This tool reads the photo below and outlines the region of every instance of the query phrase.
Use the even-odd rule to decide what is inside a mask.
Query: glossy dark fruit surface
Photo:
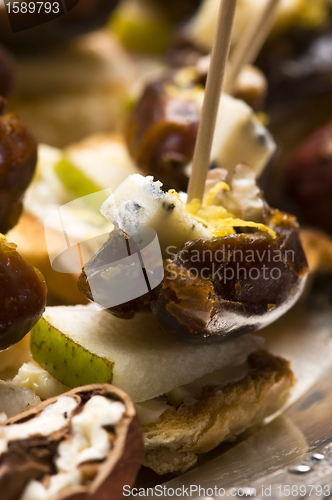
[[[162,182],[165,190],[173,188],[179,191],[187,191],[189,178],[187,166],[192,162],[201,113],[201,103],[207,75],[207,66],[203,64],[170,71],[166,76],[147,85],[128,120],[126,138],[129,151],[133,159],[145,174],[152,175]],[[243,79],[238,81],[234,97],[244,100],[256,110],[261,108],[264,102],[266,93],[266,81],[264,75],[256,68],[251,67],[242,72]]]
[[[172,188],[185,191],[188,182],[188,178],[182,169],[192,160],[200,115],[200,109],[196,101],[181,94],[181,89],[175,86],[175,93],[168,93],[167,88],[174,85],[172,77],[149,84],[129,119],[126,136],[129,149],[131,155],[141,169],[149,175],[154,175],[163,182],[165,189]],[[188,83],[189,89],[194,87],[194,83]]]
[[[187,39],[185,35],[180,32],[174,37],[174,41],[167,54],[170,65],[175,68],[179,68],[191,66],[195,66],[201,58],[208,55],[208,51],[198,46],[192,41]]]
[[[14,77],[13,72],[13,63],[12,58],[8,51],[0,43],[0,96],[7,97],[7,96],[11,89]]]
[[[283,35],[272,39],[266,45],[258,59],[257,64],[267,77],[269,90],[268,97],[268,104],[298,100],[331,90],[332,72],[332,28],[324,31],[304,29],[298,27]]]
[[[124,273],[129,273],[129,276],[133,272],[130,266],[121,266],[121,262],[127,254],[127,245],[128,237],[120,230],[114,228],[105,244],[98,250],[85,267],[78,280],[78,287],[82,294],[89,300],[97,303],[101,306],[106,308],[114,315],[126,319],[133,318],[137,312],[147,309],[149,310],[149,294],[145,294],[140,297],[113,307],[108,307],[108,297],[109,299],[108,287],[112,286],[112,282],[108,283],[102,275],[112,270],[121,272],[124,280],[125,278]],[[94,285],[92,294],[90,283]]]
[[[149,306],[164,330],[173,334],[183,341],[196,343],[221,342],[245,333],[258,330],[274,321],[288,310],[298,299],[303,289],[308,268],[306,259],[299,237],[299,227],[294,217],[279,211],[269,210],[264,223],[274,230],[275,237],[265,232],[247,229],[238,234],[234,234],[221,238],[190,240],[170,259],[164,261],[164,278],[162,283],[148,294],[133,301],[108,309],[112,314],[126,319]],[[109,259],[110,253],[105,246],[89,262],[88,267],[95,265],[97,279],[102,279],[100,271],[102,264]],[[78,284],[84,295],[102,305],[97,296],[92,296],[86,275],[82,273]],[[115,235],[109,239],[114,242],[122,231],[115,231]],[[106,296],[108,292],[104,290],[100,297]],[[132,272],[129,268],[121,272]]]
[[[26,262],[16,250],[15,245],[8,243],[0,234],[0,350],[6,349],[20,341],[31,329],[43,314],[46,304],[46,286],[44,278],[38,270]]]
[[[25,52],[29,51],[44,50],[48,47],[54,45],[64,42],[78,35],[100,28],[106,24],[109,16],[118,3],[118,0],[79,0],[76,6],[63,15],[44,24],[13,33],[4,6],[0,3],[0,42],[11,48],[15,51]],[[73,3],[67,0],[66,5],[68,9]],[[28,15],[36,18],[39,15],[35,13]],[[19,16],[25,14],[15,14]]]
[[[261,328],[274,321],[293,305],[298,298],[303,288],[307,271],[307,263],[299,238],[298,225],[293,217],[281,212],[271,212],[269,226],[275,230],[276,237],[263,233],[234,234],[224,238],[200,239],[186,243],[183,247],[172,259],[165,262],[165,274],[162,286],[154,294],[151,304],[151,308],[161,326],[184,341],[199,343],[204,342],[220,342]]]
[[[0,99],[0,233],[6,234],[17,222],[22,210],[22,198],[25,191],[29,185],[35,171],[37,160],[37,144],[32,136],[18,117],[12,114],[8,114],[2,115],[1,103],[3,104]]]
[[[332,234],[332,121],[312,135],[303,142],[297,150],[285,168],[284,177],[284,181],[286,194],[294,205],[294,209],[301,222],[318,227]]]

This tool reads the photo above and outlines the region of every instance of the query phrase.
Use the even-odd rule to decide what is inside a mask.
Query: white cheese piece
[[[200,391],[203,387],[210,386],[224,386],[231,382],[239,380],[243,378],[248,374],[247,357],[243,356],[237,360],[238,364],[233,364],[224,368],[218,369],[190,383],[175,389],[166,394],[170,403],[175,406],[178,406],[182,404],[189,405],[199,400]]]
[[[54,167],[62,158],[63,152],[59,149],[42,144],[38,146],[38,160],[36,172],[32,182],[25,194],[24,201],[25,210],[33,215],[43,223],[47,215],[60,206],[70,201],[68,194],[59,180],[54,171]]]
[[[185,29],[186,36],[199,46],[203,47],[207,51],[211,51],[217,26],[218,12],[220,4],[220,0],[204,0],[194,17],[191,19]],[[232,33],[232,47],[236,44],[247,27],[259,14],[266,3],[266,0],[238,0]],[[282,20],[290,18],[300,9],[303,8],[303,0],[281,0],[278,7],[276,23],[281,24]],[[309,0],[305,0],[309,4],[316,3]]]
[[[140,422],[143,425],[147,425],[154,422],[158,420],[161,415],[168,409],[170,408],[166,400],[161,400],[156,398],[145,402],[139,403],[135,405],[136,412]]]
[[[276,149],[276,144],[271,134],[261,123],[258,119],[252,108],[243,101],[230,96],[230,95],[223,93],[220,98],[218,111],[212,146],[210,161],[217,164],[218,168],[226,169],[231,177],[235,167],[241,163],[246,163],[259,175],[273,155]],[[186,175],[190,178],[191,172],[191,165],[187,165],[184,170]]]
[[[242,356],[237,359],[234,365],[218,369],[210,373],[205,375],[190,383],[173,389],[167,393],[167,400],[157,398],[141,403],[135,405],[136,411],[139,419],[142,425],[147,425],[158,421],[162,414],[173,406],[177,407],[181,405],[187,406],[196,403],[199,399],[199,395],[202,388],[208,386],[224,386],[229,383],[242,379],[248,374],[248,366],[246,362],[247,356]]]
[[[240,163],[247,163],[258,176],[274,153],[276,149],[276,145],[271,134],[262,124],[258,119],[254,111],[250,106],[240,99],[236,99],[224,93],[220,96],[219,107],[213,139],[211,154],[211,162],[216,162],[219,168],[225,169],[232,175],[234,168]],[[204,96],[204,90],[196,90],[193,95],[200,110],[202,107]],[[191,165],[185,167],[185,173],[190,177]]]
[[[13,383],[21,387],[26,387],[32,391],[43,400],[57,396],[69,390],[70,389],[57,380],[45,370],[37,363],[35,361],[31,361],[23,364],[14,378]]]
[[[164,256],[169,256],[168,248],[172,247],[172,253],[175,249],[180,249],[186,241],[202,237],[209,238],[213,236],[211,231],[186,214],[184,205],[177,196],[165,193],[161,189],[162,183],[158,181],[154,182],[151,176],[146,177],[136,174],[128,177],[104,203],[101,208],[101,212],[108,220],[132,237],[140,227],[148,227],[154,229],[157,233],[161,249]]]
[[[232,97],[226,94],[222,94],[220,101],[211,153],[211,161],[216,161],[219,167],[227,170],[231,176],[236,166],[241,163],[247,163],[258,176],[276,150],[276,145],[269,131],[260,123],[253,110],[243,101]]]
[[[16,415],[21,412],[26,410],[40,403],[40,398],[33,392],[29,388],[25,387],[17,387],[14,383],[10,382],[0,381],[0,413],[4,412],[7,416],[9,418]]]
[[[209,204],[218,206],[219,205],[223,206],[228,212],[233,214],[237,217],[244,220],[260,223],[264,222],[264,218],[265,202],[262,194],[257,184],[256,176],[252,169],[247,164],[238,164],[235,169],[230,184],[231,190],[225,190],[221,185],[219,190],[217,184],[225,179],[225,171],[221,169],[216,169],[209,172],[209,177],[207,181],[207,187],[205,197],[209,195]],[[208,194],[213,187],[215,189]]]

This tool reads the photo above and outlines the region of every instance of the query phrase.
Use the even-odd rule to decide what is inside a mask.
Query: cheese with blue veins
[[[166,192],[161,191],[162,182],[154,181],[152,176],[144,177],[136,173],[128,177],[104,203],[101,208],[102,214],[116,226],[125,232],[129,237],[134,235],[140,227],[149,227],[156,230],[163,255],[169,257],[168,248],[172,248],[172,252],[179,249],[188,241],[202,237],[207,238],[213,238],[213,232],[202,223],[198,222],[187,214],[183,203],[176,192]]]
[[[257,176],[259,175],[273,155],[276,149],[276,145],[271,134],[262,124],[257,117],[252,108],[243,101],[232,97],[226,94],[221,94],[220,101],[211,153],[211,161],[216,162],[218,167],[226,169],[231,177],[236,166],[241,163],[245,163],[250,166]]]

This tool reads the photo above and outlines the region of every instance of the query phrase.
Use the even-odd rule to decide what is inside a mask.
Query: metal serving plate
[[[137,486],[154,486],[162,483],[167,489],[186,488],[192,487],[192,497],[202,497],[207,491],[210,497],[213,489],[213,497],[234,496],[235,488],[242,488],[239,496],[249,495],[256,498],[326,498],[332,493],[332,289],[332,275],[325,274],[316,277],[309,293],[294,309],[273,325],[261,332],[270,351],[290,359],[298,381],[286,411],[266,425],[243,435],[233,444],[222,445],[202,458],[196,467],[183,475],[166,480],[162,477],[144,475],[140,477]],[[169,495],[153,495],[149,494],[149,498],[169,498]],[[328,485],[322,492],[316,485]],[[187,497],[187,493],[183,493],[180,497]],[[196,494],[195,487],[201,487]],[[272,485],[271,491],[265,489]],[[256,490],[244,490],[250,487]]]

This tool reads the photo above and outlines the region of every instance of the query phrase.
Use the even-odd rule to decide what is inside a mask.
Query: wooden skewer
[[[210,157],[213,138],[220,98],[230,46],[232,29],[237,2],[237,0],[221,0],[218,18],[217,29],[211,56],[211,61],[206,84],[205,93],[201,116],[193,159],[192,170],[189,182],[188,191],[188,203],[197,197],[202,202],[204,192],[206,177],[210,162]]]
[[[225,80],[224,91],[230,94],[233,92],[239,74],[244,65],[253,63],[256,59],[270,32],[274,22],[275,18],[276,9],[280,0],[267,0],[261,12],[253,22],[249,24],[248,28],[238,42],[230,59],[230,63]]]

